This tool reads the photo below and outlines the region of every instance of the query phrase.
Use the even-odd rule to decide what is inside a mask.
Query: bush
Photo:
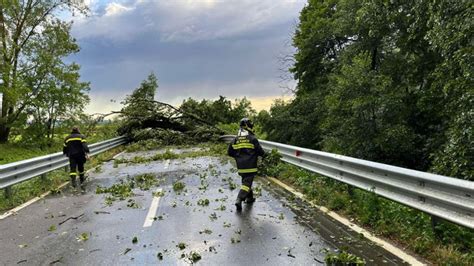
[[[281,157],[282,157],[276,149],[273,149],[271,152],[267,153],[265,158],[263,159],[262,160],[259,166],[259,172],[261,175],[268,176],[278,176],[281,170],[281,168],[279,168]]]

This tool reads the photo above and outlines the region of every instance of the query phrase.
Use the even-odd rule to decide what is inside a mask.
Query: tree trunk
[[[378,54],[377,46],[375,46],[372,51],[371,62],[371,68],[372,70],[376,70],[377,68],[377,52]]]
[[[9,135],[10,131],[10,127],[7,126],[8,120],[8,114],[9,108],[8,101],[7,97],[5,93],[3,93],[1,110],[0,111],[0,143],[4,143],[8,142]]]
[[[8,142],[8,140],[10,132],[10,127],[6,126],[6,124],[0,123],[0,143],[4,143]]]

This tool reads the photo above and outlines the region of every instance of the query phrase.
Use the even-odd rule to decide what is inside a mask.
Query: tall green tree
[[[457,1],[443,1],[437,0],[430,2],[427,6],[431,15],[428,22],[427,38],[430,42],[432,49],[443,58],[431,74],[433,81],[433,92],[442,95],[441,110],[446,130],[443,132],[441,145],[433,152],[432,157],[434,161],[433,170],[442,174],[460,177],[474,181],[474,72],[474,9],[472,1],[463,0]]]
[[[12,127],[24,113],[28,105],[29,99],[36,97],[38,91],[30,87],[22,78],[25,74],[35,68],[40,68],[43,61],[34,61],[31,57],[42,53],[43,46],[38,43],[44,34],[47,34],[49,28],[54,27],[58,30],[66,31],[70,30],[70,27],[57,27],[61,23],[57,20],[59,12],[66,10],[74,12],[87,12],[87,8],[81,1],[67,0],[52,0],[48,1],[40,0],[27,0],[23,1],[15,0],[2,0],[0,7],[0,32],[1,50],[0,73],[3,83],[0,87],[0,91],[2,94],[2,109],[0,113],[0,142],[7,142]],[[71,40],[67,39],[66,42]]]
[[[310,0],[300,13],[300,21],[296,29],[293,42],[297,50],[294,55],[295,63],[290,70],[298,82],[294,101],[288,104],[276,103],[271,110],[272,121],[265,123],[268,136],[276,140],[337,153],[423,170],[428,170],[463,178],[472,178],[473,160],[473,62],[473,10],[471,1],[463,0],[378,1],[372,0]],[[279,124],[288,120],[289,125],[284,131]]]
[[[85,105],[89,102],[89,98],[86,93],[89,89],[89,83],[81,82],[79,73],[80,67],[76,63],[66,64],[62,61],[62,58],[72,53],[79,51],[79,47],[70,34],[70,29],[71,25],[57,20],[43,30],[42,35],[38,36],[34,36],[34,49],[24,53],[28,55],[28,63],[32,66],[28,70],[21,74],[20,78],[24,83],[26,87],[31,88],[27,98],[20,102],[17,113],[21,115],[21,111],[25,108],[29,119],[32,120],[32,125],[28,127],[23,136],[28,135],[34,138],[37,143],[44,139],[51,145],[54,137],[57,124],[59,120],[63,121],[76,118],[83,112]],[[22,122],[22,119],[17,119],[18,122]]]

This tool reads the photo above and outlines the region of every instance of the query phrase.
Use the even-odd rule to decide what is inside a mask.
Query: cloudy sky
[[[83,80],[91,82],[91,102],[87,112],[104,112],[120,109],[119,101],[130,92],[152,71],[158,76],[159,84],[157,100],[177,104],[187,97],[215,99],[221,94],[231,99],[245,97],[250,98],[257,109],[268,108],[274,98],[279,98],[288,94],[280,85],[294,85],[280,83],[280,74],[278,58],[280,54],[289,54],[294,51],[289,44],[301,9],[305,5],[305,0],[122,0],[86,0],[91,10],[91,15],[85,18],[74,17],[73,33],[81,47],[81,51],[70,58],[82,66],[81,72]],[[110,99],[115,99],[118,103],[112,103]]]

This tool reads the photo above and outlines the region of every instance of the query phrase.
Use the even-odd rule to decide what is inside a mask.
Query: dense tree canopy
[[[290,70],[298,81],[295,100],[289,103],[276,102],[271,109],[271,117],[265,124],[265,129],[272,139],[327,151],[423,170],[431,170],[439,173],[467,179],[474,178],[474,145],[473,134],[474,108],[473,59],[473,10],[471,0],[441,1],[424,0],[418,1],[326,0],[309,0],[308,5],[301,11],[299,24],[296,29],[293,41],[297,51],[294,56],[295,64]]]

